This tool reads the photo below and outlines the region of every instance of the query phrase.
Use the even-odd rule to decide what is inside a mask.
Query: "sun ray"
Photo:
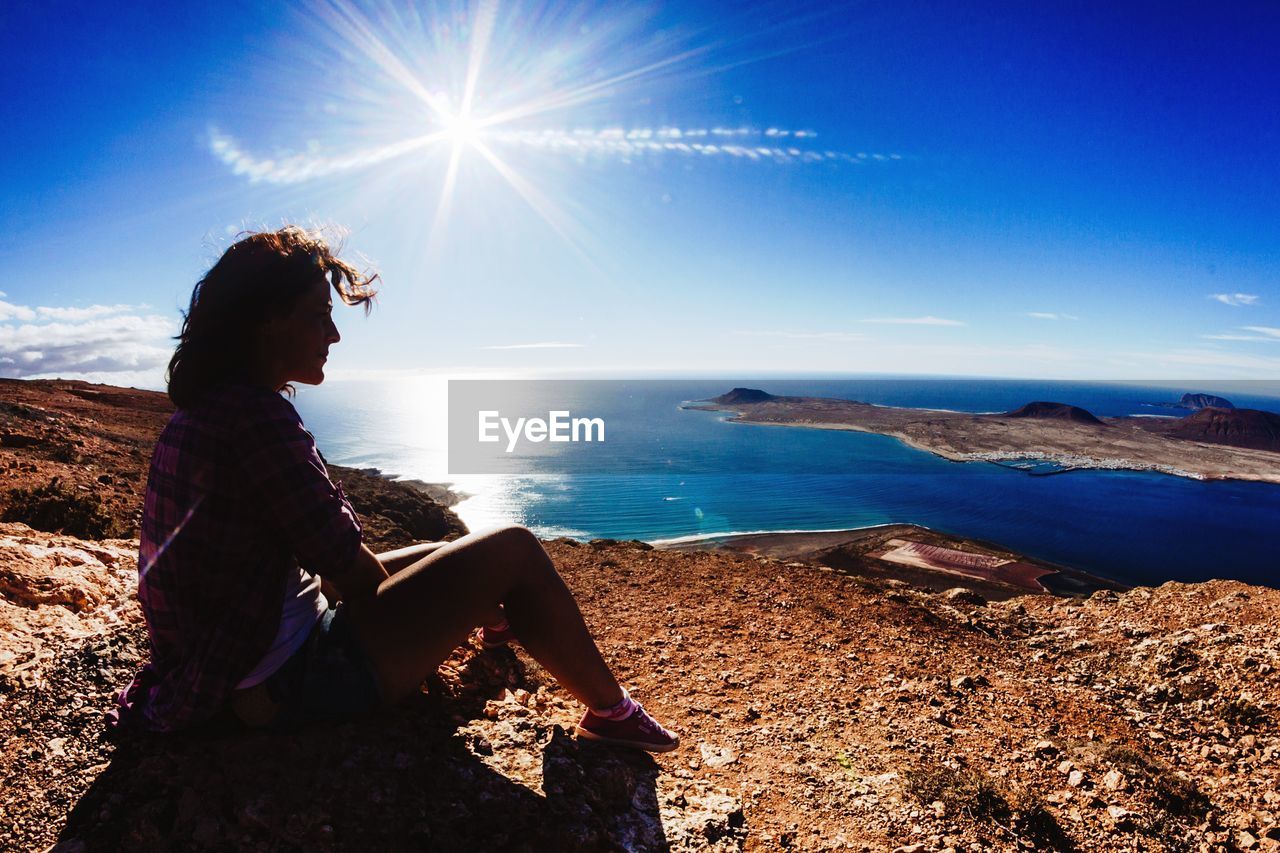
[[[476,142],[475,148],[545,222],[586,261],[594,265],[581,243],[569,231],[569,219],[554,202],[547,198],[500,158],[484,142]]]
[[[437,247],[443,238],[452,204],[452,199],[462,152],[462,145],[460,141],[455,141],[451,151],[448,165],[446,170],[439,200],[428,237],[427,252],[429,256]]]
[[[415,74],[398,58],[375,32],[367,17],[352,5],[341,0],[327,0],[327,5],[340,19],[339,23],[346,25],[347,31],[330,22],[334,29],[348,38],[355,36],[355,42],[364,54],[392,80],[407,90],[425,104],[441,119],[447,119],[451,114],[446,100],[426,89]]]
[[[465,118],[470,117],[479,76],[493,31],[497,10],[496,0],[481,0],[472,33],[467,71],[462,102],[458,115]]]
[[[485,127],[506,123],[548,112],[584,104],[596,99],[603,92],[623,83],[685,61],[702,53],[704,49],[693,49],[614,76],[607,79],[562,92],[551,92],[545,97],[486,117],[480,124]]]

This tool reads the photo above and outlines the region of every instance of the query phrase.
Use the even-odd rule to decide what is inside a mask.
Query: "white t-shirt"
[[[288,660],[305,642],[314,626],[328,608],[328,601],[320,590],[319,578],[298,567],[296,576],[286,588],[279,628],[268,652],[250,672],[246,677],[236,684],[235,689],[242,689],[254,686],[266,680],[283,666]]]

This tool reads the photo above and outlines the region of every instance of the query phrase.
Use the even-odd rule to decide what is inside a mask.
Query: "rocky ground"
[[[245,731],[224,720],[195,735],[106,739],[100,717],[145,654],[145,630],[133,599],[136,540],[86,540],[7,523],[0,530],[0,849],[215,849],[528,849],[1185,850],[1280,849],[1280,616],[1280,591],[1223,582],[1097,592],[1088,598],[1030,595],[997,602],[965,589],[942,590],[862,573],[855,559],[835,567],[759,554],[656,551],[641,543],[552,541],[547,544],[614,667],[639,699],[683,738],[677,752],[653,758],[576,742],[569,736],[579,708],[522,651],[459,649],[413,700],[365,719],[277,736]],[[386,548],[413,537],[407,487],[391,519],[381,480],[373,492],[347,487],[361,514],[387,517]],[[46,460],[36,445],[0,447],[0,470],[78,479],[71,469],[101,462]],[[49,439],[75,438],[71,427]]]

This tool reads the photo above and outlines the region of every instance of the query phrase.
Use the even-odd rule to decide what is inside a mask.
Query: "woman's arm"
[[[387,579],[389,575],[376,556],[365,545],[361,544],[354,560],[346,569],[326,579],[322,577],[321,588],[331,603],[338,600],[349,601],[374,595],[382,581]]]
[[[428,542],[413,545],[375,555],[376,560],[380,563],[387,576],[393,575],[420,560],[424,557],[447,544],[447,542]],[[343,598],[338,586],[321,576],[321,591],[330,603],[335,603]]]

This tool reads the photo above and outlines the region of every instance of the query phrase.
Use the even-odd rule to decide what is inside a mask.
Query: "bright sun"
[[[473,145],[480,140],[480,125],[468,115],[464,114],[443,117],[444,132],[445,136],[456,145]]]

